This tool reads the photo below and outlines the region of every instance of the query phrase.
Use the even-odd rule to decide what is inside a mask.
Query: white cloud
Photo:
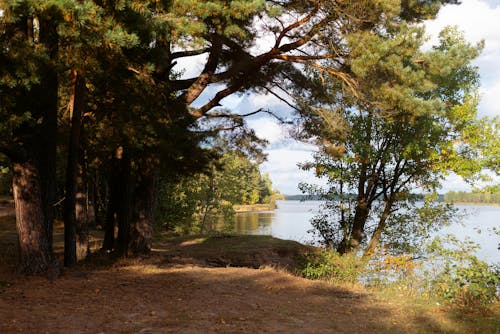
[[[280,190],[283,194],[299,194],[298,184],[301,182],[316,184],[323,184],[314,176],[313,172],[305,171],[301,170],[298,166],[298,164],[311,160],[314,150],[313,146],[303,144],[295,142],[288,142],[288,145],[281,148],[268,151],[269,154],[268,159],[261,167],[261,171],[264,173],[269,173],[270,177],[273,182],[273,187]]]
[[[481,89],[481,98],[480,107],[482,111],[482,114],[489,116],[500,116],[500,104],[499,100],[500,96],[500,79],[495,84]],[[500,58],[499,63],[500,65]]]
[[[173,70],[180,73],[180,78],[186,79],[198,76],[201,72],[208,57],[208,54],[204,54],[196,56],[189,57],[185,57],[177,59],[177,64],[173,68]]]
[[[264,139],[268,140],[271,145],[285,140],[285,135],[283,131],[283,127],[278,124],[277,122],[267,117],[265,118],[252,119],[248,121],[248,125],[255,130],[257,136]]]

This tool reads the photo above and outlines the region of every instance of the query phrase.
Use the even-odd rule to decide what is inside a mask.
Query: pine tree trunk
[[[114,233],[115,225],[115,214],[118,225],[118,236],[116,242],[116,250],[120,255],[127,256],[128,252],[131,214],[131,180],[130,159],[125,155],[121,157],[115,156],[112,160],[109,181],[108,179],[109,189],[109,198],[106,218],[105,237],[104,235],[103,249],[109,251],[113,250],[115,243],[115,237]]]
[[[349,251],[354,252],[352,251],[357,251],[360,247],[365,236],[365,231],[364,231],[369,212],[368,205],[364,199],[358,203],[353,220],[353,225],[352,230],[349,247]]]
[[[16,152],[11,158],[13,165],[13,188],[16,211],[16,222],[19,244],[20,271],[29,274],[45,272],[55,265],[52,253],[52,237],[56,188],[56,145],[57,123],[58,83],[57,73],[50,62],[40,65],[40,83],[35,85],[18,100],[17,107],[31,112],[33,119],[42,121],[35,124],[28,124],[15,130],[16,143],[15,144],[23,153]],[[57,55],[58,41],[56,25],[50,20],[45,20],[42,14],[39,18],[39,41],[48,52],[51,59],[55,59]],[[20,32],[25,34],[26,39],[32,42],[35,35],[33,19],[29,17],[19,19],[17,24]]]
[[[86,199],[87,199],[86,205],[87,209],[87,222],[89,226],[96,226],[97,213],[96,200],[96,184],[94,175],[90,175],[87,171],[86,176],[88,181],[87,184],[87,195]]]
[[[20,264],[19,268],[21,272],[28,274],[32,274],[44,272],[48,270],[53,261],[50,244],[45,226],[40,184],[39,173],[34,163],[30,161],[13,162],[13,189],[15,205],[16,219],[16,225],[19,244]]]
[[[79,168],[78,173],[76,180],[76,198],[75,206],[76,250],[76,255],[77,261],[83,260],[88,256],[89,252],[89,243],[87,209],[87,202],[85,182],[84,177],[85,177],[85,173],[83,168]],[[83,166],[83,157],[81,157],[80,166]]]
[[[82,120],[82,115],[84,104],[83,100],[84,88],[84,82],[82,76],[73,70],[73,90],[70,102],[71,125],[68,151],[68,155],[66,175],[66,190],[64,206],[64,238],[65,242],[64,253],[64,266],[73,266],[77,261],[77,213],[75,212],[77,203],[77,180],[82,168],[79,164]],[[82,222],[80,220],[80,224],[87,224]],[[79,209],[83,210],[84,206]],[[80,212],[80,219],[82,219]],[[80,195],[84,197],[82,193]]]
[[[131,218],[132,214],[131,195],[131,169],[129,157],[124,157],[122,160],[123,166],[122,175],[123,183],[122,190],[123,192],[120,196],[120,200],[118,204],[117,218],[118,222],[117,251],[122,256],[127,256],[129,248]]]
[[[155,214],[157,202],[157,198],[159,179],[159,173],[156,171],[151,171],[146,174],[148,175],[143,175],[135,194],[135,210],[130,243],[130,251],[136,255],[148,253],[151,251],[153,237],[155,225]]]
[[[56,156],[57,134],[58,89],[58,76],[55,70],[51,64],[47,64],[43,70],[40,84],[33,89],[34,96],[30,97],[37,100],[37,112],[41,115],[42,122],[40,126],[40,136],[37,150],[39,154],[38,160],[41,184],[41,195],[44,214],[44,223],[47,235],[49,239],[49,247],[52,251],[53,222],[55,213],[54,208],[56,193]],[[40,41],[47,49],[49,53],[50,59],[56,59],[58,50],[58,41],[57,26],[52,19],[47,19],[41,16],[39,19],[39,30]]]

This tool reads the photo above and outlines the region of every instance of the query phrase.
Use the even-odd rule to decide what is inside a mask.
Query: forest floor
[[[152,253],[146,257],[131,259],[117,259],[105,254],[97,253],[76,267],[64,270],[61,277],[53,280],[43,277],[24,277],[14,273],[12,260],[15,253],[15,229],[13,216],[8,215],[0,218],[0,333],[276,333],[500,333],[500,311],[498,306],[484,311],[457,312],[445,307],[416,303],[401,296],[389,299],[383,298],[360,287],[342,287],[324,282],[308,280],[292,275],[296,255],[308,248],[297,243],[268,237],[246,236],[185,237],[179,238],[159,237]],[[55,252],[61,252],[62,226],[56,225]],[[94,232],[94,238],[99,240],[99,232]]]

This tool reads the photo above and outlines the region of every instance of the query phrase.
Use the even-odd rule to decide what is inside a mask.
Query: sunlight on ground
[[[179,244],[179,245],[183,247],[190,246],[197,244],[200,244],[206,241],[208,239],[206,238],[195,238],[197,239],[188,240]]]

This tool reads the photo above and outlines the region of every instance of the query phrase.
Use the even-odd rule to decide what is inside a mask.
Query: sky
[[[429,43],[436,41],[436,37],[440,30],[448,25],[457,25],[469,42],[475,43],[484,40],[485,46],[483,53],[476,59],[475,63],[480,69],[481,82],[479,112],[479,116],[500,116],[500,104],[497,99],[500,95],[500,0],[462,0],[462,5],[448,5],[442,8],[435,21],[426,22],[426,29],[431,38]],[[270,144],[265,151],[268,157],[267,161],[261,165],[261,171],[269,174],[275,188],[286,194],[299,194],[298,183],[303,182],[321,184],[311,173],[300,170],[297,164],[311,159],[315,147],[292,140],[281,126],[272,117],[258,116],[248,119],[249,124],[259,136],[268,140]],[[281,114],[286,114],[288,107],[272,95],[245,95],[228,97],[222,101],[223,106],[230,108],[240,113],[253,111],[263,107]],[[469,186],[457,176],[449,176],[439,191],[443,193],[451,190],[468,190]],[[202,69],[202,62],[195,66],[191,65],[188,71],[194,74]],[[183,75],[189,76],[189,72]]]

